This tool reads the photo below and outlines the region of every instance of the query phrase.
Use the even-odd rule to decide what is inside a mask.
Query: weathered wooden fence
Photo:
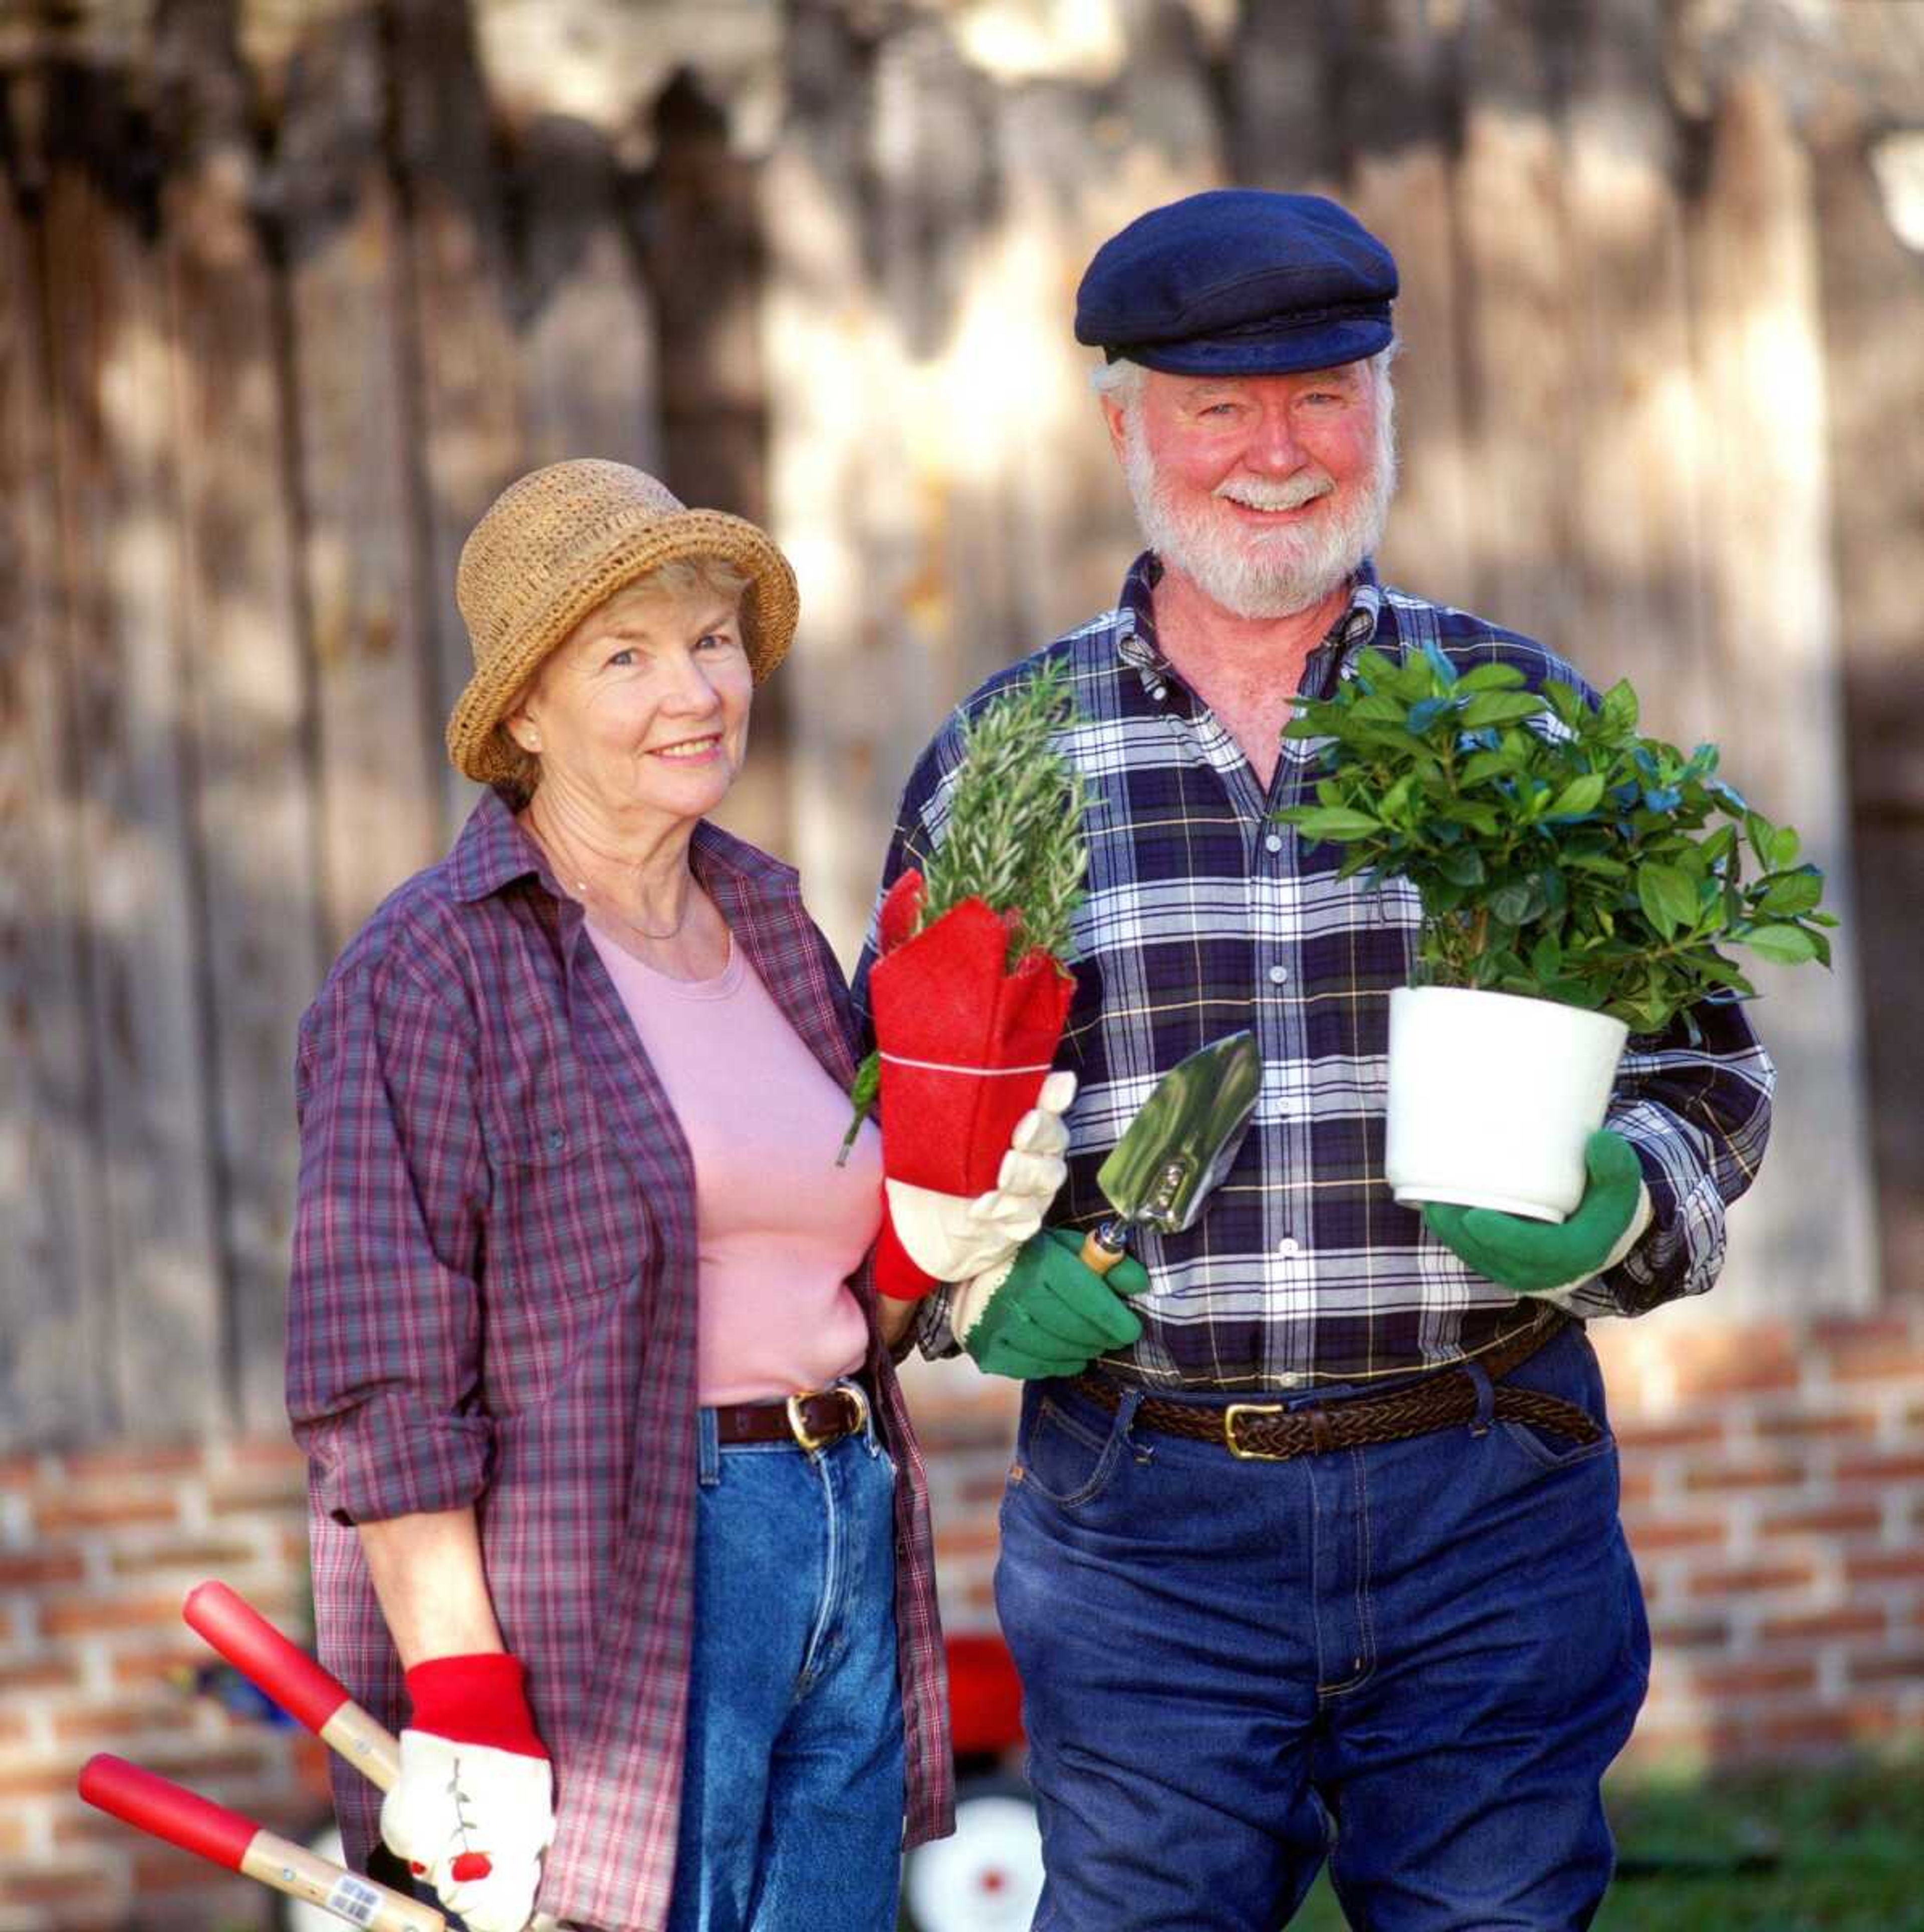
[[[1868,1011],[1886,1270],[1919,1286],[1924,1030],[1892,1022],[1916,982],[1901,920],[1924,898],[1916,598],[1906,558],[1924,523],[1924,218],[1907,130],[1924,127],[1924,8],[1502,0],[1112,0],[1106,5],[572,0],[184,0],[47,8],[5,0],[0,10],[0,1444],[273,1428],[293,1159],[289,1070],[293,1024],[333,951],[388,887],[443,848],[468,802],[438,741],[467,659],[451,587],[461,538],[503,483],[540,460],[593,452],[659,467],[685,494],[768,520],[801,574],[804,635],[763,707],[734,824],[799,859],[818,912],[852,951],[899,777],[932,721],[977,676],[1113,600],[1130,532],[1067,325],[1076,275],[1097,241],[1150,202],[1221,181],[1322,188],[1346,197],[1399,254],[1405,488],[1385,561],[1398,580],[1543,634],[1601,678],[1631,674],[1666,730],[1722,740],[1729,769],[1830,865],[1852,921],[1833,980],[1772,982],[1763,1023],[1787,1073],[1779,1149],[1740,1235],[1729,1300],[1862,1302],[1876,1284],[1860,1011]]]

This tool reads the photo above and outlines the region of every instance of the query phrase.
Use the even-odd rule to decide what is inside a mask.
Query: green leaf
[[[1491,662],[1479,664],[1459,676],[1455,687],[1459,693],[1473,694],[1487,691],[1513,689],[1525,682],[1523,674],[1515,666],[1502,662]]]
[[[1463,711],[1461,722],[1466,728],[1475,729],[1487,725],[1509,723],[1540,714],[1545,709],[1543,700],[1535,693],[1500,691],[1484,692],[1472,698]]]
[[[1487,838],[1499,836],[1502,823],[1494,808],[1459,799],[1448,807],[1445,816],[1457,823],[1468,826]]]
[[[1505,750],[1478,752],[1466,761],[1459,775],[1460,782],[1466,786],[1478,784],[1490,776],[1506,774],[1515,770],[1515,760]]]
[[[1514,882],[1505,884],[1489,896],[1486,902],[1493,920],[1513,928],[1522,923],[1530,915],[1533,892],[1529,884]]]
[[[1574,730],[1592,721],[1589,710],[1580,692],[1563,680],[1549,680],[1541,686],[1541,692],[1552,712],[1565,726]]]
[[[1404,722],[1408,731],[1418,735],[1427,731],[1443,716],[1454,714],[1457,702],[1452,695],[1425,697],[1409,706]]]
[[[1800,848],[1799,836],[1793,828],[1785,826],[1775,830],[1771,837],[1765,861],[1772,871],[1785,869],[1795,863]]]
[[[1529,956],[1530,973],[1538,982],[1546,983],[1554,981],[1560,976],[1564,963],[1562,950],[1554,934],[1546,934],[1537,941]]]
[[[1645,862],[1637,868],[1636,883],[1639,903],[1647,920],[1665,940],[1673,937],[1679,927],[1694,920],[1697,908],[1696,892],[1688,874],[1678,868],[1653,860]]]
[[[1544,815],[1549,818],[1565,819],[1583,817],[1593,812],[1602,799],[1605,781],[1601,774],[1592,773],[1574,778],[1556,796]]]
[[[1443,877],[1454,884],[1463,886],[1472,886],[1481,884],[1486,877],[1486,870],[1481,855],[1473,848],[1461,848],[1447,854],[1437,868]]]
[[[1772,924],[1755,928],[1738,941],[1765,958],[1783,964],[1802,964],[1817,957],[1817,936],[1791,924]]]
[[[1280,815],[1295,825],[1310,840],[1319,842],[1346,842],[1376,836],[1385,830],[1378,819],[1365,813],[1340,807],[1321,806],[1310,808],[1292,808]]]
[[[1638,701],[1635,692],[1626,679],[1612,687],[1603,697],[1601,714],[1602,722],[1607,728],[1627,730],[1636,726],[1639,715]]]
[[[1758,911],[1781,917],[1797,914],[1814,909],[1821,897],[1823,883],[1822,875],[1814,868],[1808,868],[1770,880],[1757,902]]]
[[[1405,722],[1406,707],[1397,700],[1385,694],[1376,693],[1362,696],[1346,707],[1349,718],[1356,720],[1401,726]]]
[[[1440,688],[1448,690],[1458,682],[1458,674],[1454,666],[1433,640],[1426,638],[1421,646],[1423,656],[1433,672],[1436,682]]]

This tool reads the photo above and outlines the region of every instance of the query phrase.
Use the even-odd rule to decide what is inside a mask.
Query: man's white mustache
[[[1293,509],[1330,493],[1334,489],[1334,480],[1326,473],[1301,474],[1278,483],[1253,478],[1231,479],[1217,486],[1213,494],[1258,510],[1275,511]]]

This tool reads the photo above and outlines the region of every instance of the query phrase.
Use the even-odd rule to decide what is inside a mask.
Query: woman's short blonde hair
[[[753,580],[749,574],[730,560],[718,556],[699,555],[671,560],[626,585],[613,594],[596,611],[656,598],[680,598],[705,593],[738,603]]]

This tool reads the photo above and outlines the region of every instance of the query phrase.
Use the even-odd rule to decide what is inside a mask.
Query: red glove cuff
[[[520,1659],[503,1652],[449,1656],[425,1661],[405,1672],[405,1685],[413,1706],[413,1727],[460,1743],[485,1746],[545,1760],[550,1756],[537,1732],[524,1691],[524,1667]]]
[[[904,1248],[893,1225],[892,1215],[885,1192],[881,1223],[875,1249],[874,1280],[879,1293],[896,1300],[911,1301],[922,1299],[939,1284],[936,1278],[923,1270]]]

